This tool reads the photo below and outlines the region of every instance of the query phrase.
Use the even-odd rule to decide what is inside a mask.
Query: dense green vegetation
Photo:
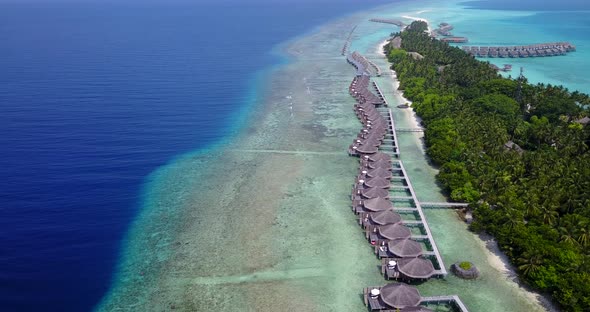
[[[560,86],[529,84],[525,78],[509,79],[502,78],[485,62],[478,61],[463,51],[431,38],[424,32],[426,25],[421,22],[415,22],[399,35],[402,39],[401,50],[387,47],[389,58],[400,80],[400,87],[426,125],[425,138],[428,154],[440,168],[438,179],[453,200],[471,202],[475,219],[471,226],[473,231],[485,231],[495,236],[500,246],[517,268],[523,281],[543,292],[550,294],[566,311],[590,311],[590,153],[587,148],[590,141],[590,126],[577,122],[588,114],[589,96],[578,92],[571,92]],[[405,52],[416,52],[425,57],[421,60]]]

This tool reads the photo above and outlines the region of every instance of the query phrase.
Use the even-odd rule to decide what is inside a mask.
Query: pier
[[[350,45],[352,38],[352,36],[358,25],[355,25],[352,29],[348,35],[347,39],[346,40],[342,49],[341,54],[342,56],[346,55],[348,48]]]
[[[399,128],[395,130],[398,132],[424,132],[424,128]]]
[[[421,302],[421,303],[426,304],[430,304],[449,303],[457,308],[462,312],[468,312],[467,308],[457,295],[453,295],[451,296],[438,296],[426,297],[422,297]]]
[[[377,95],[383,102],[385,106],[388,106],[388,104],[381,90],[377,84],[376,82],[372,81],[372,84],[374,89],[377,94]]]
[[[467,203],[458,203],[438,202],[420,202],[421,206],[427,208],[464,208],[469,206],[469,204]]]
[[[517,46],[463,46],[462,49],[473,56],[481,58],[516,58],[539,57],[559,56],[568,54],[567,53],[576,51],[576,47],[568,42],[556,42],[554,43],[546,43]]]
[[[374,18],[373,18],[368,21],[379,23],[382,23],[395,25],[399,27],[405,27],[406,25],[406,24],[399,20],[392,19]]]

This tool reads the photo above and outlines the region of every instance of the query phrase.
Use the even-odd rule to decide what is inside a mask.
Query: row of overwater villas
[[[406,282],[425,281],[439,273],[431,259],[432,252],[425,251],[420,243],[413,239],[412,230],[405,226],[402,216],[394,211],[394,207],[389,195],[395,170],[401,170],[395,167],[391,157],[397,154],[397,142],[392,142],[392,153],[388,154],[379,150],[387,136],[393,139],[391,123],[379,112],[378,107],[385,105],[385,101],[368,90],[371,83],[370,78],[365,70],[368,65],[349,56],[348,60],[357,70],[357,75],[353,80],[348,91],[357,100],[353,110],[364,126],[349,148],[349,155],[360,157],[360,168],[352,192],[352,209],[359,219],[359,223],[365,232],[367,240],[374,248],[375,253],[382,262],[381,270],[387,280],[393,279]],[[415,287],[402,283],[395,283],[380,287],[365,288],[364,299],[370,311],[432,311],[426,307],[420,305],[424,301]]]
[[[462,49],[466,52],[477,57],[501,57],[505,58],[510,57],[514,58],[519,57],[525,58],[528,57],[539,57],[565,55],[567,52],[571,52],[576,50],[575,46],[567,42],[561,42],[557,43],[550,43],[520,46],[493,46],[489,47],[481,46],[483,47],[475,46],[463,46]]]

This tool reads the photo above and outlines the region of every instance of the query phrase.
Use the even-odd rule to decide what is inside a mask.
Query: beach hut
[[[421,256],[423,252],[422,246],[417,242],[410,239],[395,239],[388,242],[387,247],[388,251],[395,256],[403,258],[410,258]]]
[[[390,200],[379,197],[375,197],[377,198],[368,199],[363,201],[363,207],[370,211],[376,212],[379,211],[383,211],[391,209],[393,209],[393,204]]]

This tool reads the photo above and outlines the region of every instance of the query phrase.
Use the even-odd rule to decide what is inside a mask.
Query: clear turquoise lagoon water
[[[428,19],[433,25],[444,21],[455,25],[454,34],[470,37],[470,44],[518,44],[570,40],[579,50],[564,57],[508,60],[516,68],[523,66],[528,80],[558,84],[588,92],[589,6],[581,1],[561,1],[559,6],[542,6],[534,1],[465,3],[456,1],[370,2],[326,0],[277,2],[260,0],[162,4],[164,2],[127,2],[110,6],[70,5],[52,6],[51,0],[28,6],[15,2],[1,2],[0,36],[7,48],[3,52],[0,96],[2,113],[12,121],[0,124],[7,129],[5,158],[9,160],[0,170],[12,182],[4,190],[0,238],[8,256],[0,258],[4,272],[0,276],[0,307],[8,311],[37,311],[50,306],[61,311],[89,310],[99,299],[98,311],[365,311],[360,294],[363,287],[384,284],[375,259],[349,208],[348,197],[357,162],[344,152],[359,128],[347,90],[354,72],[339,53],[350,30],[357,24],[351,48],[365,54],[386,72],[388,65],[377,48],[397,27],[367,21],[371,17]],[[544,311],[536,295],[522,289],[494,251],[494,244],[470,233],[452,210],[427,210],[427,217],[446,265],[466,258],[476,263],[482,272],[481,280],[465,281],[450,276],[418,286],[424,295],[459,294],[471,311]],[[420,134],[400,134],[402,158],[421,201],[445,200],[435,181],[436,168],[430,166],[424,156]],[[394,108],[400,101],[390,76],[375,79]],[[411,111],[393,108],[398,127],[412,127],[415,121]],[[369,5],[382,5],[364,12]],[[41,42],[47,49],[34,49]],[[74,27],[82,18],[84,27]]]

